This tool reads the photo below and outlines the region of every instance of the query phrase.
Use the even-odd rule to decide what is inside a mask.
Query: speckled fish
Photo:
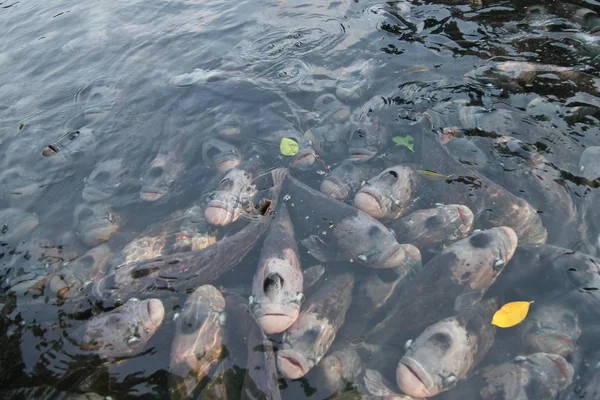
[[[533,351],[555,354],[566,357],[572,354],[576,349],[576,344],[581,334],[581,329],[578,316],[573,310],[559,303],[549,303],[541,305],[535,302],[525,321],[521,324],[520,328],[522,341]]]
[[[405,250],[396,240],[393,233],[383,225],[365,213],[353,207],[329,197],[305,185],[289,175],[282,186],[282,195],[287,201],[287,208],[297,232],[303,232],[305,237],[297,237],[302,245],[307,248],[312,256],[321,262],[339,260],[350,260],[372,268],[395,268],[410,264],[410,260]]]
[[[186,209],[176,211],[160,221],[150,226],[128,244],[116,255],[110,261],[110,273],[123,264],[147,260],[170,254],[201,250],[216,243],[216,234],[210,230],[204,218],[204,210],[200,205],[195,205]]]
[[[63,298],[76,296],[88,284],[92,284],[104,277],[106,270],[106,264],[112,253],[107,245],[103,244],[93,248],[80,257],[70,262],[54,274],[49,281],[49,289],[58,296]]]
[[[345,123],[351,115],[350,108],[342,103],[332,94],[325,94],[318,97],[314,102],[313,109],[318,115],[320,125]]]
[[[109,205],[100,203],[88,204],[84,203],[77,206],[74,211],[74,226],[80,239],[88,246],[95,246],[100,243],[108,241],[111,236],[120,228],[120,218],[112,209]]]
[[[378,173],[379,169],[373,164],[366,162],[358,162],[350,160],[346,160],[339,165],[332,169],[332,171],[326,175],[320,187],[321,192],[335,199],[342,200],[356,193],[362,186],[369,179]]]
[[[396,378],[399,388],[406,394],[417,397],[433,397],[456,386],[484,357],[494,342],[496,327],[490,323],[493,315],[498,309],[498,299],[489,299],[473,306],[463,308],[458,315],[442,320],[428,327],[413,341],[407,342],[405,354],[399,362],[396,372]]]
[[[39,173],[33,170],[26,169],[19,166],[6,169],[0,175],[0,199],[4,200],[12,207],[17,207],[25,209],[32,205],[44,192],[52,180],[49,176],[44,177]]]
[[[218,188],[209,196],[209,200],[205,210],[205,217],[207,222],[213,225],[220,226],[224,226],[236,221],[243,213],[252,213],[253,201],[257,191],[254,181],[260,170],[260,166],[255,160],[241,165],[228,172],[221,180]]]
[[[106,302],[121,300],[133,296],[145,296],[153,292],[162,290],[173,291],[183,291],[196,288],[201,285],[210,283],[239,263],[268,229],[273,218],[273,210],[276,206],[282,181],[286,175],[279,169],[272,171],[274,184],[270,194],[273,199],[263,212],[245,227],[236,233],[202,250],[179,253],[159,257],[154,259],[126,264],[119,268],[112,274],[107,276],[95,285],[93,291],[96,297]]]
[[[522,400],[545,399],[556,399],[559,393],[572,382],[574,375],[574,370],[571,364],[559,355],[539,352],[527,355],[519,355],[509,362],[495,366],[489,366],[479,371],[473,376],[458,385],[444,396],[444,400],[461,400],[465,399],[482,400]],[[592,400],[592,397],[583,397],[577,396],[576,399]]]
[[[206,376],[210,368],[221,358],[223,351],[223,326],[225,322],[225,300],[220,292],[213,285],[202,285],[189,295],[177,319],[175,337],[172,345],[169,372],[180,378],[183,382],[172,384],[170,390],[185,397],[189,397],[201,380]]]
[[[213,138],[202,142],[202,158],[205,164],[210,167],[215,168],[220,175],[223,175],[239,165],[241,161],[241,156],[237,148],[233,145],[228,143],[223,140]]]
[[[388,168],[377,175],[369,179],[356,194],[354,198],[354,206],[375,218],[382,220],[396,219],[406,213],[414,199],[418,178],[415,172],[411,167],[399,166]]]
[[[350,305],[351,295],[355,280],[352,274],[346,273],[331,277],[326,281],[322,282],[312,295],[307,298],[298,318],[294,323],[283,335],[281,348],[277,353],[277,366],[280,373],[288,379],[297,379],[303,376],[311,369],[318,364],[328,351],[336,336],[338,330],[344,322],[347,311]]]
[[[293,227],[285,203],[281,203],[276,212],[276,216],[269,229],[262,248],[257,270],[254,276],[252,286],[252,294],[250,298],[250,306],[255,317],[266,334],[280,333],[289,328],[297,318],[303,298],[303,276],[298,255]]]
[[[1,210],[0,211],[0,243],[16,244],[20,240],[30,233],[33,229],[37,227],[39,223],[39,219],[35,213],[30,213],[18,208],[6,208]]]
[[[421,250],[442,247],[450,244],[467,236],[473,227],[474,216],[470,209],[466,206],[454,204],[446,205],[441,204],[434,208],[419,210],[413,212],[399,219],[390,222],[387,226],[392,229],[400,240],[413,244]]]
[[[84,181],[85,185],[82,194],[83,200],[87,202],[95,202],[105,200],[114,196],[126,183],[131,177],[131,171],[128,167],[124,159],[118,158],[112,158],[101,161],[97,164],[89,175]]]
[[[82,349],[107,360],[113,360],[124,357],[133,357],[140,354],[147,342],[161,325],[163,321],[165,312],[162,302],[158,299],[149,299],[140,301],[136,299],[130,299],[129,301],[112,311],[94,317],[77,328],[69,335]]]
[[[185,171],[185,167],[180,153],[173,149],[169,149],[160,152],[156,155],[141,178],[142,186],[140,190],[140,196],[143,200],[152,202],[161,199],[171,191],[176,183],[181,179]]]
[[[482,231],[475,231],[468,237],[452,244],[426,264],[421,272],[404,287],[402,293],[397,297],[383,319],[378,322],[365,336],[366,340],[371,343],[386,343],[400,345],[421,332],[427,325],[448,317],[465,307],[471,306],[479,302],[487,290],[496,280],[515,252],[518,240],[514,231],[506,226]]]

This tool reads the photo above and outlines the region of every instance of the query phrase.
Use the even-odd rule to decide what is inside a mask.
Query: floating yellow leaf
[[[280,151],[283,155],[290,156],[294,156],[299,151],[299,147],[298,143],[294,140],[289,138],[282,138],[280,144]]]
[[[506,328],[514,326],[518,324],[523,321],[526,317],[529,311],[530,305],[533,301],[529,302],[525,301],[518,301],[505,304],[497,311],[495,313],[492,320],[492,324],[499,327]]]

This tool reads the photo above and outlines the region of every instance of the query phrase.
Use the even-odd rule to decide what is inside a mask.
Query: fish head
[[[438,257],[444,257],[453,265],[451,279],[458,285],[467,286],[472,290],[485,290],[493,283],[513,256],[518,243],[517,234],[510,227],[499,227],[486,230],[475,230],[470,236],[455,243],[442,252]]]
[[[341,75],[337,80],[336,95],[339,99],[346,100],[359,100],[372,84],[374,77],[376,65],[373,60],[361,60],[363,61],[358,61],[345,68]]]
[[[405,212],[412,198],[416,185],[416,176],[414,172],[411,168],[402,166],[397,166],[386,169],[376,176],[368,180],[355,196],[354,203],[356,207],[375,218],[382,219],[386,219],[397,218]]]
[[[351,113],[350,108],[342,103],[332,94],[326,94],[318,97],[315,101],[313,109],[318,115],[321,123],[329,124],[346,122],[349,118]]]
[[[114,196],[123,184],[129,175],[130,170],[126,166],[123,159],[109,159],[98,163],[90,174],[85,180],[85,186],[82,192],[82,197],[85,202],[94,202],[101,201]]]
[[[104,267],[109,258],[112,254],[108,245],[100,245],[95,247],[82,256],[72,261],[55,274],[50,280],[49,285],[50,289],[59,297],[64,298],[73,297],[83,290],[87,284],[92,282],[97,278],[104,273]]]
[[[405,223],[410,227],[411,231],[418,232],[421,237],[428,236],[435,237],[439,240],[446,242],[459,240],[467,236],[471,229],[474,221],[474,216],[472,212],[468,207],[461,205],[439,205],[434,208],[419,210],[412,213],[404,218]]]
[[[600,178],[600,146],[593,146],[587,148],[581,155],[579,164],[581,174],[587,179],[591,180],[595,180]]]
[[[26,235],[36,228],[39,224],[39,219],[35,213],[29,213],[19,208],[5,208],[0,211],[0,242],[10,242],[14,240],[18,240]]]
[[[522,335],[523,341],[536,351],[560,355],[565,357],[571,353],[575,348],[577,340],[581,334],[581,329],[578,316],[571,309],[557,305],[545,306],[535,309],[522,325]]]
[[[79,236],[83,242],[90,246],[94,246],[100,243],[105,242],[119,229],[120,223],[120,217],[107,205],[98,203],[94,204],[89,204],[83,203],[76,207],[74,214],[75,227]]]
[[[337,350],[330,353],[325,357],[321,361],[318,365],[320,372],[319,376],[322,378],[324,385],[329,392],[333,394],[342,393],[347,387],[355,382],[359,374],[362,370],[362,360],[356,351],[350,347],[342,350]]]
[[[297,379],[303,376],[320,361],[320,357],[325,354],[335,337],[335,330],[326,320],[320,319],[318,315],[306,312],[308,313],[301,313],[296,321],[283,335],[283,344],[281,348],[277,353],[277,366],[280,373],[285,377],[291,379]]]
[[[204,213],[207,222],[212,225],[223,226],[227,225],[237,220],[243,212],[251,213],[253,209],[253,200],[257,192],[256,187],[252,182],[250,174],[242,169],[234,168],[225,175],[220,182],[220,186],[216,191],[212,193]]]
[[[373,119],[369,118],[362,121],[353,126],[352,131],[348,140],[349,156],[351,160],[358,161],[366,161],[374,157],[387,143],[388,134],[386,128],[382,126],[382,125],[377,118]]]
[[[223,349],[223,335],[222,328],[225,318],[225,301],[220,291],[211,285],[204,285],[195,290],[187,299],[177,321],[176,335],[172,347],[169,371],[174,374],[183,378],[189,395],[197,383],[208,373],[211,366],[220,359]],[[190,389],[190,382],[196,383]]]
[[[359,166],[352,162],[344,162],[332,170],[325,178],[320,187],[321,192],[333,198],[341,200],[349,196],[353,189],[349,182],[353,182],[357,180]]]
[[[254,277],[252,295],[251,308],[259,324],[266,334],[281,333],[288,329],[298,318],[301,304],[304,297],[302,292],[303,278],[297,258],[292,249],[285,249],[287,254],[292,254],[292,257],[280,258],[269,258],[264,261],[266,267],[260,267]]]
[[[202,157],[205,164],[215,167],[219,174],[223,175],[239,165],[241,161],[241,155],[236,147],[222,140],[216,139],[209,139],[202,144]]]
[[[503,164],[508,163],[512,165],[516,162],[517,164],[514,168],[518,168],[518,164],[522,165],[524,164],[530,167],[538,167],[543,165],[545,161],[544,157],[536,151],[534,147],[518,139],[508,136],[502,136],[499,138],[494,139],[493,143],[498,154],[502,159]],[[505,170],[511,166],[504,166]]]
[[[397,384],[404,393],[416,397],[432,397],[454,386],[466,373],[472,362],[475,350],[470,344],[472,340],[463,326],[455,318],[448,318],[430,326],[416,339],[408,347],[405,354],[399,363],[396,372]]]
[[[6,197],[10,205],[18,205],[21,209],[34,202],[43,192],[49,181],[40,174],[33,170],[29,170],[21,167],[13,167],[7,169],[0,174],[0,190],[4,191]]]
[[[317,155],[313,146],[312,136],[307,137],[296,130],[291,128],[277,131],[273,134],[276,139],[278,147],[282,139],[290,139],[298,143],[298,151],[295,155],[291,156],[291,167],[300,170],[306,169],[313,165],[317,158]]]
[[[156,201],[164,197],[174,186],[180,179],[184,172],[184,167],[183,162],[180,157],[174,150],[170,152],[160,153],[152,160],[148,169],[141,178],[142,186],[140,190],[140,197],[146,201]]]

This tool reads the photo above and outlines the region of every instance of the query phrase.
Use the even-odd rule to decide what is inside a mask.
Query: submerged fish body
[[[383,319],[367,332],[366,340],[371,343],[385,343],[403,345],[406,340],[410,339],[428,324],[447,318],[463,308],[471,306],[480,301],[486,291],[496,280],[514,254],[518,240],[514,231],[507,226],[474,232],[468,237],[452,244],[429,261],[420,273],[405,286],[402,292],[395,300]]]
[[[322,262],[337,260],[344,260],[353,261],[372,268],[395,268],[403,266],[408,267],[414,263],[414,257],[420,258],[420,254],[416,254],[414,246],[399,244],[391,231],[379,222],[363,212],[346,204],[331,198],[303,184],[289,175],[282,188],[282,195],[290,197],[286,203],[290,215],[298,231],[307,233],[298,239],[303,246],[307,248],[312,256]]]
[[[351,295],[355,280],[352,274],[345,273],[333,277],[322,283],[307,299],[303,306],[298,318],[294,323],[283,335],[283,343],[277,354],[277,366],[280,373],[290,379],[300,378],[321,361],[329,349],[335,338],[337,332],[344,322],[347,311],[350,305]]]
[[[300,265],[293,228],[285,203],[281,203],[276,213],[276,217],[270,227],[264,242],[258,267],[254,276],[250,301],[253,313],[261,327],[267,334],[280,333],[289,328],[294,322],[298,316],[303,295],[303,276]]]
[[[222,326],[224,322],[225,300],[220,292],[213,285],[202,285],[189,295],[183,307],[177,320],[175,337],[172,345],[169,372],[182,379],[182,383],[173,386],[170,390],[179,393],[186,397],[190,395],[202,379],[206,376],[210,369],[221,357],[223,350],[223,337]]]
[[[498,299],[490,299],[472,306],[465,308],[457,315],[440,321],[428,327],[413,341],[407,344],[407,349],[405,354],[399,362],[396,374],[397,384],[404,393],[417,397],[431,397],[453,388],[460,380],[464,379],[468,372],[481,361],[494,342],[496,328],[490,322],[494,313],[498,307]]]

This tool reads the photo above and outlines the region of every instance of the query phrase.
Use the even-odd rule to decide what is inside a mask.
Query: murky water
[[[324,275],[310,288],[305,272],[301,312],[324,292],[329,321],[344,314],[335,338],[306,362],[278,355],[277,395],[261,394],[255,398],[312,399],[336,398],[347,388],[382,399],[424,384],[428,398],[541,399],[594,399],[600,397],[597,371],[600,262],[598,210],[600,206],[599,53],[600,6],[593,0],[569,3],[506,1],[489,2],[272,1],[10,1],[0,2],[0,226],[0,307],[0,386],[3,398],[73,398],[84,393],[115,398],[178,398],[173,344],[187,322],[185,301],[198,286],[212,283],[228,300],[217,335],[225,347],[218,360],[197,376],[190,398],[241,398],[252,366],[247,344],[262,338],[235,314],[235,300],[257,301],[256,291],[284,285],[282,275],[270,275],[258,289],[251,286],[258,266],[273,252],[296,253],[302,270],[324,265]],[[430,324],[475,307],[518,300],[535,301],[525,322],[514,328],[498,329],[492,343],[467,370],[440,373],[443,391],[412,366],[403,367],[421,381],[397,381],[396,368],[408,339],[414,339]],[[545,377],[511,394],[479,391],[482,379],[516,383],[490,367],[541,351],[550,352],[560,375],[534,357],[529,366]],[[442,204],[466,205],[473,220],[458,234],[447,234],[431,222],[405,222],[408,214]],[[492,259],[493,272],[468,270],[486,258],[473,230],[509,226],[520,242],[515,254],[508,243]],[[92,341],[80,338],[91,323],[131,298],[159,300],[138,313],[131,332],[113,319],[102,320]],[[336,394],[322,379],[332,353],[347,373],[343,350],[357,349],[360,359]],[[436,265],[453,265],[444,257],[455,242],[469,235],[473,238],[463,272],[433,272]],[[547,328],[568,350],[552,350],[527,323],[542,326],[547,315],[563,321],[569,334]],[[284,234],[268,242],[283,205],[288,209],[295,236],[286,246]],[[290,167],[280,193],[274,193],[271,170]],[[292,339],[279,331],[269,336],[277,352],[285,350]],[[471,357],[461,353],[437,354],[441,364]],[[280,145],[282,137],[300,146],[290,157]],[[367,214],[346,227],[355,205]],[[340,199],[320,198],[301,184]],[[121,272],[129,265],[139,266],[128,275]],[[214,384],[226,380],[227,393]],[[372,379],[374,370],[388,381]],[[366,350],[364,344],[389,347]],[[327,179],[346,188],[322,184]],[[385,352],[392,362],[378,361]],[[269,210],[261,199],[274,201]],[[222,192],[236,193],[223,201]],[[410,261],[396,262],[401,253]],[[195,318],[210,318],[200,310]]]

